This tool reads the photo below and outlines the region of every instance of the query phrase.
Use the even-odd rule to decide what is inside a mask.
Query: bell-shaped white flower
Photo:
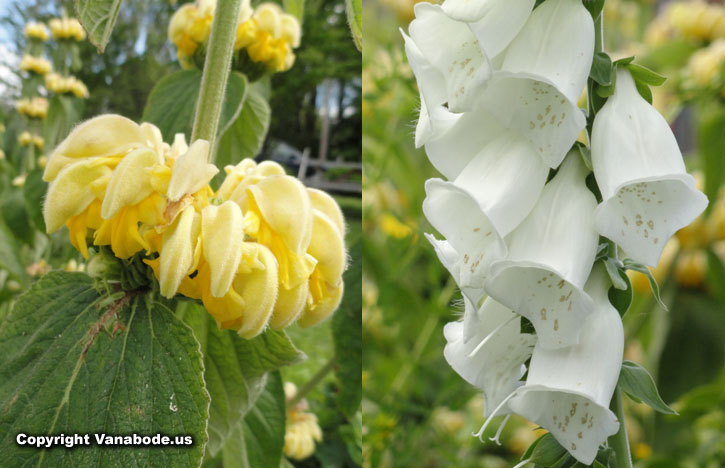
[[[485,288],[491,297],[530,320],[536,329],[540,345],[547,348],[570,346],[577,343],[579,331],[587,315],[593,311],[593,302],[583,289],[592,267],[598,243],[598,235],[594,229],[593,218],[596,200],[585,184],[587,171],[577,150],[572,150],[553,179],[544,187],[541,197],[532,211],[519,227],[512,232],[506,240],[508,251],[507,258],[493,263]]]
[[[586,290],[594,300],[596,310],[587,318],[580,334],[579,344],[566,348],[551,350],[538,343],[534,349],[525,386],[518,389],[515,396],[508,401],[508,407],[514,412],[548,430],[565,449],[577,460],[587,465],[593,462],[599,446],[619,429],[619,422],[609,406],[618,379],[622,361],[624,338],[622,323],[617,311],[609,302],[607,293],[611,285],[601,264],[593,269],[591,277],[587,283]]]
[[[478,310],[470,301],[465,300],[464,322],[450,322],[443,328],[447,344],[444,350],[444,356],[451,367],[468,382],[483,391],[485,416],[490,416],[495,408],[512,392],[524,383],[520,380],[525,371],[524,363],[531,355],[536,339],[534,335],[520,333],[520,316],[488,297]],[[496,414],[507,414],[509,410],[503,409]]]
[[[449,272],[464,296],[474,304],[480,305],[481,301],[486,295],[482,285],[471,285],[461,286],[461,268],[466,266],[459,261],[460,256],[447,240],[444,239],[440,240],[436,239],[432,234],[426,233],[425,236],[434,248],[438,258],[441,263]]]
[[[592,17],[580,0],[548,0],[535,9],[520,32],[507,48],[500,71],[530,74],[553,85],[558,91],[572,103],[577,102],[585,85],[591,68],[595,37]]]
[[[616,90],[597,114],[593,125],[591,153],[595,176],[603,198],[595,213],[596,228],[600,233],[618,244],[627,256],[639,262],[655,267],[667,241],[676,231],[692,222],[707,206],[707,198],[696,189],[695,179],[687,173],[678,145],[665,119],[639,95],[630,72],[621,66],[617,72]]]
[[[423,204],[424,213],[433,226],[445,237],[458,254],[460,287],[464,288],[483,284],[490,262],[504,253],[504,237],[520,224],[533,208],[544,186],[549,169],[541,162],[526,140],[515,134],[507,131],[481,149],[454,181],[450,182],[432,178],[426,182],[426,198]]]
[[[405,41],[405,47],[410,65],[417,78],[418,84],[428,109],[446,103],[451,111],[462,112],[471,109],[475,100],[486,81],[490,78],[492,72],[489,58],[470,29],[465,23],[451,19],[440,6],[427,3],[420,3],[415,6],[415,18],[410,24],[409,29],[410,37],[401,31]]]

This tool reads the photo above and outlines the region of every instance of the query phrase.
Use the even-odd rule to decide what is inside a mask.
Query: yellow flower
[[[22,57],[19,67],[23,71],[27,71],[35,73],[41,75],[45,75],[52,71],[52,66],[51,62],[46,59],[42,57],[35,57],[27,54]]]
[[[410,236],[413,230],[407,225],[400,222],[390,213],[386,212],[381,215],[380,224],[380,228],[382,232],[389,236],[397,239],[401,239]]]
[[[85,39],[86,35],[85,31],[79,21],[74,18],[62,17],[64,18],[54,18],[49,21],[49,25],[53,39],[59,39],[68,40],[72,39],[77,41],[81,41]]]
[[[21,99],[17,101],[16,106],[18,112],[30,118],[43,119],[47,116],[48,106],[48,102],[46,98],[36,96],[30,99]]]
[[[13,186],[18,187],[23,187],[25,183],[26,177],[27,176],[23,174],[23,175],[16,176],[11,182]]]
[[[298,460],[302,460],[310,456],[315,451],[315,442],[322,442],[322,432],[315,414],[306,411],[308,407],[307,401],[303,400],[294,407],[287,410],[287,421],[285,435],[284,453],[288,457]],[[297,390],[295,385],[289,382],[285,382],[284,390],[287,401],[293,398]]]
[[[18,143],[22,146],[26,146],[30,145],[32,141],[32,137],[30,133],[27,131],[22,131],[18,137]]]
[[[44,155],[40,157],[39,157],[37,163],[38,161],[38,166],[42,169],[43,169],[47,166],[48,157]]]
[[[722,67],[725,62],[725,39],[717,39],[708,46],[695,52],[690,58],[687,67],[687,73],[692,79],[697,86],[706,87],[713,85],[717,85],[720,81]]]
[[[695,288],[700,286],[704,283],[707,266],[707,257],[705,251],[701,249],[683,250],[680,254],[675,267],[674,276],[676,280],[680,285],[691,288]]]
[[[50,73],[45,76],[45,87],[49,90],[59,94],[71,93],[80,98],[87,98],[89,94],[87,87],[83,82],[72,76],[64,77],[56,73]]]
[[[44,42],[48,39],[49,35],[48,28],[42,23],[34,22],[30,22],[26,24],[24,32],[25,36],[30,39],[37,39]]]

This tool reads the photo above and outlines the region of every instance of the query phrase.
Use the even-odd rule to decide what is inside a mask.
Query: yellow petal
[[[61,169],[68,164],[81,158],[86,158],[121,155],[144,144],[145,138],[139,126],[134,122],[124,117],[113,114],[106,114],[86,121],[76,127],[58,146],[50,156],[43,176],[44,180],[49,182],[53,180]]]
[[[209,205],[202,210],[202,232],[203,254],[210,267],[210,290],[213,297],[222,297],[228,292],[238,268],[242,254],[242,245],[244,237],[241,211],[238,205],[228,200],[219,206]]]
[[[314,218],[312,239],[307,252],[314,257],[317,261],[316,267],[326,281],[332,285],[336,285],[344,270],[346,265],[346,253],[343,238],[335,225],[331,219],[320,211],[314,209]]]
[[[196,140],[189,148],[189,150],[178,158],[174,164],[167,192],[167,196],[170,200],[175,201],[181,199],[184,195],[196,192],[204,187],[214,176],[219,170],[212,164],[208,164],[209,143],[205,140]]]
[[[189,274],[194,260],[194,253],[201,229],[200,217],[195,211],[193,206],[187,206],[173,224],[164,232],[162,248],[160,259],[159,280],[161,295],[171,299],[176,293],[183,278]]]
[[[337,308],[342,300],[344,289],[342,281],[339,286],[329,291],[329,295],[316,304],[308,305],[297,322],[301,327],[306,328],[314,325],[322,321],[331,315]]]
[[[270,318],[278,295],[278,274],[276,260],[270,250],[258,244],[258,260],[264,265],[264,269],[256,269],[247,275],[237,275],[233,284],[233,289],[237,291],[244,301],[243,323],[237,329],[237,333],[244,338],[251,338],[262,332]]]
[[[63,226],[70,217],[80,214],[95,198],[92,191],[93,182],[110,174],[111,170],[105,166],[95,166],[87,161],[79,161],[63,169],[49,186],[43,211],[47,232],[51,233]]]
[[[275,304],[273,314],[270,320],[270,327],[276,330],[280,330],[286,327],[297,319],[304,309],[306,304],[309,291],[308,282],[302,282],[296,287],[289,289],[280,286],[279,288],[277,300]]]
[[[314,188],[307,188],[307,190],[313,209],[320,211],[329,217],[335,224],[344,239],[345,234],[345,226],[343,214],[339,206],[332,196],[325,192]]]
[[[153,191],[149,169],[159,164],[159,156],[149,148],[143,147],[133,151],[125,156],[115,169],[107,187],[102,209],[102,215],[104,219],[110,219],[123,207],[137,204],[150,195]]]

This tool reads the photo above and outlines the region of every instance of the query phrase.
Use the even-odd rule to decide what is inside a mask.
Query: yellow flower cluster
[[[72,76],[63,77],[63,76],[57,73],[50,73],[45,76],[45,85],[47,89],[58,94],[72,93],[74,95],[79,98],[88,98],[89,94],[87,87],[82,81]]]
[[[25,98],[17,101],[16,105],[18,112],[31,118],[43,119],[47,116],[48,106],[48,102],[46,98],[36,96],[30,99]]]
[[[649,45],[655,47],[663,44],[676,36],[699,41],[707,41],[725,37],[725,12],[721,6],[698,0],[691,2],[671,2],[664,11],[651,22],[646,33],[645,42]]]
[[[722,86],[722,69],[725,62],[725,38],[715,40],[707,47],[698,50],[691,56],[687,66],[686,75],[691,78],[694,84],[699,87]]]
[[[44,146],[44,140],[42,136],[33,134],[31,135],[28,131],[24,131],[18,136],[18,141],[21,146],[28,146],[33,143],[37,149],[42,150]]]
[[[315,414],[307,412],[308,406],[307,401],[303,400],[294,407],[287,410],[287,420],[285,434],[284,452],[287,457],[297,460],[302,460],[310,456],[315,451],[315,442],[322,442],[322,432]],[[289,382],[285,382],[284,390],[287,401],[293,398],[297,390],[295,385]]]
[[[81,41],[85,39],[86,35],[85,31],[79,21],[74,18],[62,17],[64,18],[54,18],[49,21],[49,25],[53,39],[61,39]]]
[[[222,328],[231,329],[248,338],[258,334],[268,325],[278,330],[297,320],[303,326],[313,325],[331,314],[340,302],[343,290],[342,273],[346,265],[343,216],[335,201],[323,192],[306,188],[295,178],[285,175],[281,166],[268,162],[257,165],[251,159],[226,168],[227,178],[215,195],[208,184],[219,169],[207,163],[208,143],[201,139],[188,146],[180,133],[171,146],[163,142],[159,130],[149,123],[138,124],[117,115],[104,115],[81,124],[52,152],[45,168],[44,179],[50,183],[43,212],[49,233],[67,225],[74,246],[88,259],[89,229],[94,246],[110,245],[116,257],[127,258],[145,250],[145,262],[153,269],[163,296],[171,298],[177,293],[200,300]]]
[[[26,26],[24,32],[25,36],[30,39],[37,39],[44,42],[48,39],[49,35],[48,30],[44,23],[33,22],[29,22]]]
[[[238,53],[243,50],[252,62],[264,68],[264,72],[275,72],[286,71],[293,65],[295,57],[292,49],[300,46],[301,28],[296,18],[283,12],[278,5],[270,3],[262,3],[253,12],[248,2],[244,2],[239,15],[234,49]],[[200,48],[204,48],[208,40],[216,4],[216,0],[197,0],[197,2],[183,5],[172,17],[168,31],[169,39],[176,45],[178,59],[184,68],[194,68],[194,56]]]
[[[25,54],[21,60],[20,65],[20,69],[23,71],[27,71],[36,73],[40,75],[45,75],[52,71],[52,66],[51,62],[41,57],[35,57],[31,55]]]

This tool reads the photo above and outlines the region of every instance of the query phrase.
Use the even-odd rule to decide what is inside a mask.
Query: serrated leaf
[[[549,466],[559,462],[562,457],[567,455],[566,451],[550,433],[547,433],[542,436],[531,453],[529,460],[532,463],[539,465]]]
[[[222,464],[224,468],[240,468],[277,467],[281,463],[285,437],[286,415],[285,397],[282,380],[278,371],[268,373],[264,389],[241,423],[237,425],[234,431],[222,450]]]
[[[597,84],[604,86],[609,86],[612,82],[613,68],[611,58],[604,52],[598,52],[594,55],[589,77],[590,76]]]
[[[172,141],[176,133],[182,133],[186,135],[188,141],[191,133],[195,111],[201,83],[202,74],[201,70],[182,70],[170,74],[161,79],[154,87],[149,95],[143,115],[143,121],[149,122],[159,127],[166,142]],[[247,78],[238,73],[232,72],[228,79],[222,111],[219,122],[218,131],[219,136],[229,127],[231,122],[239,116],[244,103],[247,90]]]
[[[112,31],[115,25],[122,1],[120,0],[75,0],[75,7],[77,15],[86,32],[91,43],[97,47],[99,53],[103,53],[108,42]]]
[[[11,276],[22,284],[27,284],[27,275],[19,256],[19,249],[15,240],[7,226],[0,219],[0,269],[7,270]]]
[[[77,466],[113,467],[124,466],[199,466],[205,444],[209,397],[204,387],[202,357],[191,330],[148,293],[140,292],[115,294],[112,298],[98,293],[91,278],[81,273],[52,272],[39,280],[18,301],[0,328],[0,440],[4,466],[31,466],[44,467]],[[153,435],[160,433],[168,436],[189,435],[193,437],[193,446],[122,447],[100,446],[95,444],[75,450],[54,449],[42,450],[15,444],[14,439],[19,432],[30,434],[68,434]]]
[[[189,301],[179,305],[179,315],[191,328],[200,344],[204,360],[204,377],[211,400],[208,429],[209,437],[208,450],[212,456],[217,454],[264,390],[268,372],[299,361],[304,357],[293,345],[284,332],[270,330],[250,340],[243,339],[232,330],[220,330],[211,315],[200,305]]]
[[[630,63],[626,65],[636,82],[637,81],[652,86],[660,86],[665,82],[667,78],[641,65],[633,63]]]
[[[658,284],[651,271],[648,267],[642,264],[635,262],[630,259],[624,259],[623,264],[625,269],[634,270],[644,274],[647,276],[653,295],[656,301],[661,308],[666,311],[668,310],[667,306],[664,304],[661,298]]]
[[[27,174],[23,190],[27,213],[38,231],[45,232],[46,230],[42,209],[44,199],[48,184],[42,179],[43,171],[39,167]]]
[[[362,0],[346,0],[346,10],[348,22],[354,42],[358,50],[362,52],[363,40],[362,17]]]
[[[664,414],[677,414],[674,410],[669,407],[661,398],[654,382],[648,371],[638,364],[631,361],[625,360],[622,364],[618,384],[621,389],[629,395],[631,395],[644,402],[655,410]]]
[[[359,240],[351,248],[349,253],[352,260],[347,270],[343,276],[345,287],[344,295],[340,307],[335,313],[332,320],[332,331],[337,363],[335,369],[338,385],[337,403],[342,413],[346,415],[348,419],[352,418],[360,406],[362,395],[362,318],[361,314],[362,306],[361,290],[362,266],[362,246]]]
[[[269,127],[271,115],[271,111],[268,101],[263,97],[264,90],[262,85],[257,82],[249,86],[244,104],[238,117],[230,124],[228,129],[221,136],[217,144],[215,163],[221,168],[227,165],[234,165],[243,159],[255,157],[261,149]]]

